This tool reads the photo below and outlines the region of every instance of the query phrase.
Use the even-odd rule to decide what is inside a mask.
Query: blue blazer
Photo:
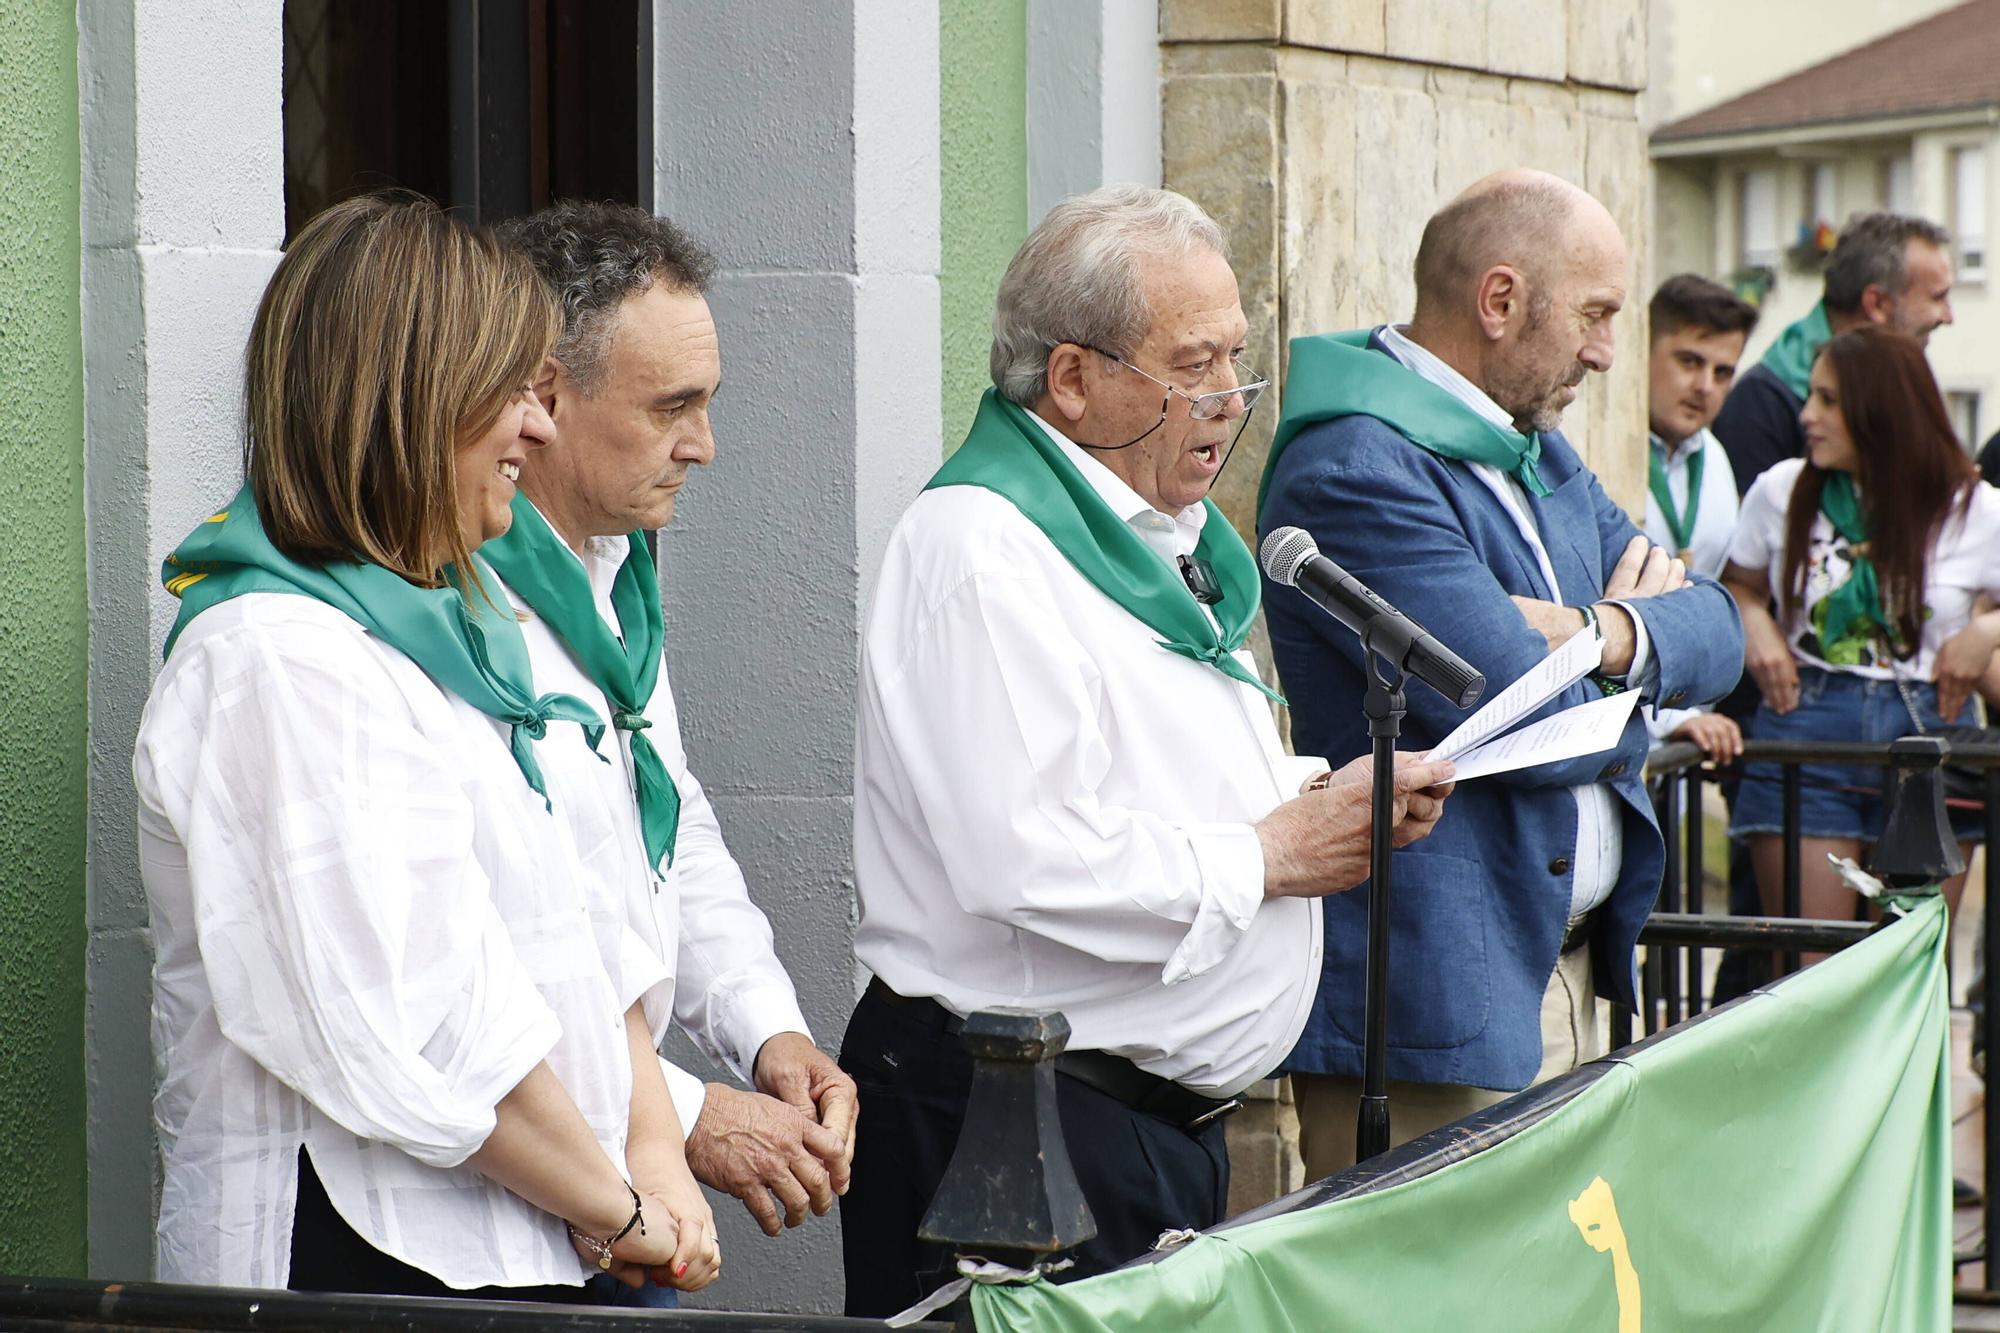
[[[1665,847],[1641,777],[1649,738],[1636,709],[1614,751],[1463,783],[1430,836],[1394,855],[1387,1076],[1403,1080],[1518,1090],[1531,1082],[1541,1065],[1540,1002],[1558,955],[1570,905],[1578,820],[1570,786],[1608,781],[1620,799],[1624,838],[1621,874],[1589,941],[1599,993],[1630,1005],[1635,994],[1634,944],[1661,886]],[[1504,505],[1468,465],[1433,455],[1374,418],[1353,416],[1305,427],[1278,460],[1260,518],[1262,532],[1293,524],[1310,531],[1324,553],[1425,626],[1485,674],[1489,699],[1547,655],[1546,643],[1508,599],[1513,595],[1577,604],[1597,599],[1625,544],[1640,532],[1559,434],[1545,433],[1540,467],[1554,494],[1529,500],[1563,593],[1553,591]],[[1296,592],[1264,582],[1273,652],[1292,711],[1294,748],[1339,763],[1370,750],[1362,712],[1365,684],[1358,638]],[[1641,705],[1680,706],[1717,700],[1736,683],[1744,661],[1741,626],[1731,597],[1711,579],[1690,588],[1632,603],[1646,626],[1657,673]],[[1366,893],[1358,889],[1324,900],[1325,963],[1315,1007],[1286,1068],[1357,1076],[1362,1070]],[[1421,682],[1411,681],[1399,748],[1428,750],[1466,716]],[[1570,688],[1535,718],[1600,696],[1588,680]]]

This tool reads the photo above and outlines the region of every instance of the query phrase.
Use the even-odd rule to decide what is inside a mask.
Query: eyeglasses
[[[1194,420],[1210,420],[1224,415],[1231,398],[1240,399],[1242,410],[1247,414],[1270,384],[1239,359],[1231,358],[1230,363],[1237,381],[1234,387],[1198,394],[1191,394],[1133,365],[1121,357],[1096,347],[1078,344],[1166,389],[1161,411],[1163,421],[1172,399],[1177,396],[1187,401],[1189,417]],[[1213,367],[1203,380],[1214,373]]]

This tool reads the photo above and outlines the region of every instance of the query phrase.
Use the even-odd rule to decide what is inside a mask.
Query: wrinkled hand
[[[1363,756],[1333,774],[1331,785],[1284,802],[1255,826],[1265,858],[1265,896],[1315,897],[1346,890],[1365,880],[1370,872],[1372,757]],[[1452,767],[1447,763],[1425,763],[1414,752],[1399,752],[1396,757],[1393,843],[1399,848],[1423,838],[1434,828],[1452,788]]]
[[[845,1148],[838,1161],[826,1161],[835,1194],[844,1195],[848,1190],[858,1122],[858,1089],[853,1079],[801,1032],[779,1033],[766,1041],[754,1060],[753,1081],[758,1090],[787,1103],[841,1136]]]
[[[1551,652],[1559,648],[1587,624],[1581,609],[1522,596],[1512,596],[1512,600],[1520,610],[1529,627],[1542,634]]]
[[[1721,766],[1732,762],[1741,755],[1743,746],[1742,731],[1734,720],[1718,714],[1704,713],[1691,718],[1675,729],[1671,738],[1692,742],[1700,748],[1710,763]]]
[[[1941,646],[1935,660],[1932,676],[1937,685],[1939,713],[1945,723],[1950,724],[1964,707],[1973,692],[1978,689],[1994,659],[1995,648],[2000,648],[2000,635],[1988,626],[1987,616],[1975,619]]]
[[[1798,705],[1799,681],[1796,661],[1789,645],[1769,613],[1758,608],[1753,611],[1745,608],[1742,618],[1745,642],[1745,668],[1756,682],[1766,705],[1779,715],[1789,713]]]
[[[776,1098],[712,1082],[686,1147],[686,1162],[698,1181],[740,1199],[767,1235],[777,1236],[784,1227],[801,1225],[810,1213],[823,1215],[832,1208],[836,1190],[827,1163],[843,1163],[843,1181],[848,1148],[840,1133]]]
[[[1665,548],[1656,546],[1643,536],[1633,536],[1606,581],[1603,600],[1633,600],[1655,596],[1692,586],[1683,562]]]

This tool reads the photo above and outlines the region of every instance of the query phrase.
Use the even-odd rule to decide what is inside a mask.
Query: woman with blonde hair
[[[635,956],[550,811],[568,767],[596,763],[596,715],[569,696],[535,694],[520,633],[473,551],[508,527],[519,464],[553,432],[527,385],[556,340],[560,312],[526,262],[416,197],[376,194],[335,205],[306,225],[288,249],[261,301],[248,348],[246,486],[168,556],[162,578],[181,603],[134,754],[143,871],[156,950],[153,1028],[164,1179],[156,1244],[161,1280],[296,1289],[580,1300],[591,1272],[694,1289],[720,1271],[712,1217],[686,1165],[646,1014],[671,1007],[672,966]]]

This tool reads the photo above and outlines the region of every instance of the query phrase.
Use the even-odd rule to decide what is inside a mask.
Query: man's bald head
[[[1517,169],[1494,173],[1473,184],[1432,217],[1425,227],[1415,262],[1418,318],[1456,314],[1468,308],[1483,275],[1499,264],[1515,268],[1542,293],[1549,291],[1581,233],[1617,231],[1607,212],[1592,196],[1561,178],[1539,171]]]
[[[1612,321],[1625,300],[1626,256],[1620,231],[1602,204],[1580,189],[1543,171],[1513,170],[1492,174],[1470,187],[1428,221],[1416,260],[1417,306],[1409,333],[1478,385],[1525,430],[1552,430],[1587,372],[1608,370],[1613,350]]]

